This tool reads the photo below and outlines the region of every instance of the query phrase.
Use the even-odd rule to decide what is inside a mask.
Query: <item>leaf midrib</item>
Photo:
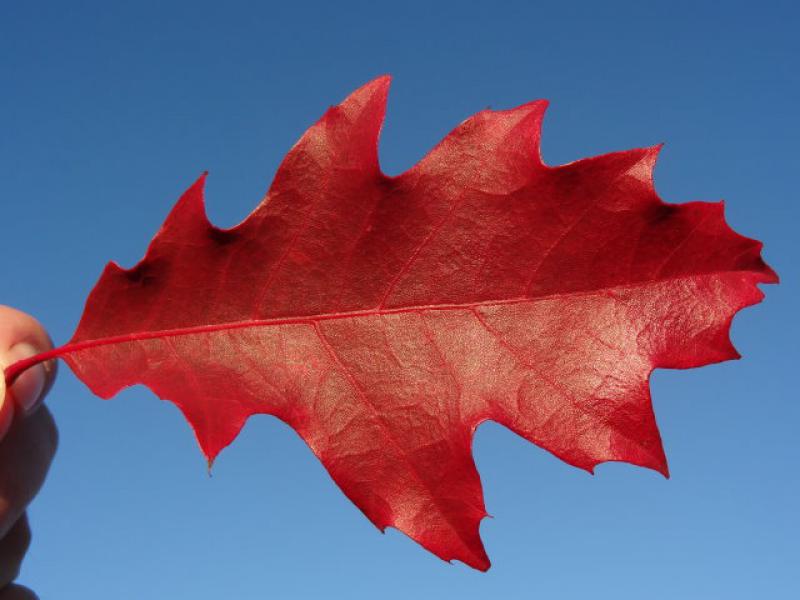
[[[253,327],[263,327],[300,324],[312,324],[327,321],[415,313],[430,311],[471,310],[484,307],[504,306],[552,300],[562,298],[571,298],[640,288],[674,281],[691,280],[699,278],[748,273],[758,275],[757,271],[741,270],[729,270],[648,280],[627,284],[537,296],[526,296],[500,300],[496,299],[464,303],[449,303],[407,306],[392,308],[379,308],[308,315],[277,317],[266,319],[252,319],[186,327],[129,333],[68,343],[42,355],[42,360],[48,360],[66,354],[99,346],[167,337],[171,337]]]

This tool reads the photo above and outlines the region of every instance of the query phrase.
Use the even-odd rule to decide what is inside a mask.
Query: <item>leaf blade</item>
[[[690,367],[738,357],[727,335],[736,311],[762,299],[756,284],[778,280],[760,258],[761,244],[734,233],[724,222],[721,204],[664,204],[653,189],[652,171],[659,148],[633,149],[550,168],[540,160],[539,134],[545,103],[536,101],[508,111],[484,111],[463,122],[408,172],[391,179],[379,172],[377,142],[385,111],[388,79],[379,78],[326,113],[287,154],[265,199],[244,222],[226,231],[215,228],[205,217],[202,176],[180,199],[139,264],[126,271],[111,262],[92,293],[72,341],[59,351],[78,376],[103,398],[141,382],[182,409],[209,461],[234,439],[250,414],[272,414],[296,429],[342,489],[379,529],[393,525],[445,560],[457,559],[484,571],[490,565],[477,530],[486,512],[470,445],[476,426],[493,419],[571,464],[590,471],[601,461],[622,460],[669,474],[649,394],[648,378],[655,367]]]

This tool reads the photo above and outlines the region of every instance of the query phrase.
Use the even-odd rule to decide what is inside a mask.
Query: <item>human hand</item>
[[[30,542],[30,532],[25,510],[42,485],[57,446],[57,432],[52,416],[42,401],[54,380],[56,363],[52,361],[33,366],[21,374],[10,387],[6,387],[4,376],[0,376],[0,600],[36,600],[36,595],[26,588],[13,584]],[[50,349],[52,345],[46,332],[34,318],[12,308],[0,306],[0,371],[19,360]]]

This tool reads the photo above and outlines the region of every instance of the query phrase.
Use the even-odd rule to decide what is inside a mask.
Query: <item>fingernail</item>
[[[44,364],[40,363],[29,368],[19,375],[9,390],[16,403],[24,412],[28,412],[35,407],[43,392],[46,384],[47,374]],[[15,345],[7,352],[3,358],[6,365],[10,365],[18,361],[38,354],[39,350],[27,342],[22,342]]]

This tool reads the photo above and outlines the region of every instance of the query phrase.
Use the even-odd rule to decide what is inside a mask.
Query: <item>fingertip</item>
[[[44,327],[33,317],[21,311],[5,305],[0,305],[0,350],[6,350],[21,342],[27,342],[44,351],[52,349],[52,343]]]
[[[29,315],[7,306],[0,305],[0,369],[4,369],[18,361],[52,349],[52,343],[46,331],[38,321]],[[14,413],[12,404],[16,403],[22,413],[29,414],[35,411],[53,383],[56,371],[56,361],[48,361],[30,367],[21,373],[10,387],[6,388],[4,380],[1,397],[3,402],[0,406],[0,432],[5,433]]]
[[[48,385],[49,376],[47,363],[38,363],[24,370],[14,380],[8,389],[6,395],[11,397],[15,405],[21,409],[24,414],[29,414],[38,406]],[[2,358],[3,365],[8,366],[25,359],[30,358],[42,352],[28,342],[21,342],[9,349]]]

